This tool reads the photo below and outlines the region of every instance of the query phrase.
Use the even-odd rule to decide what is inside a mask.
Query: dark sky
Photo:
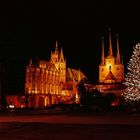
[[[98,77],[98,66],[100,62],[101,48],[101,38],[104,34],[106,45],[106,50],[108,47],[107,43],[108,41],[108,29],[111,28],[112,34],[112,40],[115,44],[115,37],[118,32],[120,45],[120,50],[123,55],[125,68],[131,56],[133,46],[140,41],[140,9],[138,3],[131,3],[127,1],[113,0],[99,0],[83,1],[77,0],[73,1],[63,0],[43,0],[41,1],[37,0],[29,1],[21,0],[13,1],[9,0],[4,2],[0,4],[0,58],[2,62],[5,66],[6,72],[6,77],[7,87],[8,91],[13,92],[17,92],[21,91],[24,87],[25,73],[25,67],[30,57],[36,57],[47,60],[50,58],[50,53],[54,48],[55,41],[58,40],[59,45],[63,48],[65,56],[67,60],[67,66],[75,68],[79,68],[93,81],[97,81]],[[115,50],[115,45],[113,49]]]

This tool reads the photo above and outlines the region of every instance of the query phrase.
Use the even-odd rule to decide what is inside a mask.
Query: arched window
[[[111,66],[110,64],[109,69],[111,72]]]

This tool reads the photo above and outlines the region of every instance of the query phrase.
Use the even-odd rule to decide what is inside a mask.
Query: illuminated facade
[[[55,50],[51,52],[51,57],[49,61],[46,61],[38,59],[30,59],[30,61],[26,68],[26,72],[25,93],[26,98],[11,97],[13,98],[7,98],[7,103],[10,105],[21,106],[25,106],[24,101],[25,101],[29,108],[30,107],[37,108],[41,108],[49,106],[53,104],[62,103],[68,104],[71,103],[79,103],[79,98],[77,86],[80,81],[86,77],[78,68],[78,70],[67,67],[66,60],[64,57],[62,47],[59,51],[58,44],[56,41]],[[116,53],[115,57],[113,54],[113,50],[111,38],[111,30],[109,33],[109,45],[108,52],[107,56],[105,56],[104,45],[104,38],[102,38],[102,49],[101,62],[99,66],[99,83],[97,84],[91,84],[87,86],[88,88],[87,89],[92,91],[96,88],[103,93],[112,93],[118,95],[116,96],[121,96],[123,91],[124,91],[125,87],[123,84],[124,80],[124,66],[121,59],[120,55],[119,46],[118,35],[117,38],[116,49]],[[22,102],[18,104],[17,105],[17,101]]]
[[[60,52],[58,48],[58,44],[56,41],[55,51],[51,53],[51,57],[50,61],[39,60],[39,59],[34,60],[30,59],[30,61],[26,68],[26,75],[25,92],[28,99],[28,107],[34,107],[36,108],[41,107],[45,107],[50,105],[59,103],[61,102],[66,103],[74,101],[77,97],[77,85],[80,80],[86,77],[80,70],[76,70],[71,68],[67,68],[66,64],[66,60],[64,57],[62,47]]]
[[[117,105],[121,104],[122,100],[122,93],[123,93],[125,88],[126,88],[124,84],[123,85],[124,79],[124,68],[123,61],[121,60],[119,48],[119,43],[118,36],[117,34],[116,49],[116,53],[115,57],[113,54],[113,50],[111,36],[111,30],[109,30],[109,42],[108,53],[106,57],[105,54],[104,43],[104,39],[102,36],[102,49],[101,62],[99,66],[99,82],[96,86],[98,90],[104,94],[108,94],[110,93],[116,95],[115,104]]]
[[[117,43],[116,56],[113,55],[113,51],[111,37],[111,31],[109,31],[109,43],[108,54],[105,58],[104,47],[104,38],[102,38],[102,49],[101,64],[99,66],[99,83],[115,83],[124,82],[124,66],[121,59],[120,55],[119,46],[118,35],[117,38]]]

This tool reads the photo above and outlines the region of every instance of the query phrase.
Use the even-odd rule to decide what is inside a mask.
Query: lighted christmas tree
[[[136,103],[140,101],[140,43],[138,43],[133,49],[133,53],[131,57],[127,67],[128,71],[127,75],[126,73],[125,81],[124,83],[127,87],[124,93],[123,94],[123,95],[125,99],[128,103]]]

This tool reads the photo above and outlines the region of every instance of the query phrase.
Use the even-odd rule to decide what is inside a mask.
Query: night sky
[[[63,48],[64,54],[67,61],[67,66],[74,68],[80,68],[89,79],[94,82],[98,80],[98,66],[100,62],[101,50],[101,38],[104,34],[105,40],[105,48],[107,52],[108,46],[108,29],[111,28],[112,36],[112,41],[115,45],[116,34],[118,33],[119,37],[120,49],[121,54],[123,54],[123,58],[125,66],[125,70],[130,57],[132,52],[133,47],[136,43],[140,42],[140,9],[138,3],[131,3],[127,1],[104,0],[97,0],[85,1],[83,2],[79,0],[71,1],[63,0],[52,0],[48,1],[46,0],[39,1],[39,0],[28,1],[22,0],[12,1],[8,0],[0,4],[0,59],[5,68],[6,86],[8,93],[17,93],[21,92],[24,88],[25,76],[25,69],[26,65],[31,57],[33,58],[37,57],[41,59],[48,60],[50,59],[50,52],[54,49],[55,41],[58,40],[59,46]],[[117,47],[114,46],[114,52]]]

